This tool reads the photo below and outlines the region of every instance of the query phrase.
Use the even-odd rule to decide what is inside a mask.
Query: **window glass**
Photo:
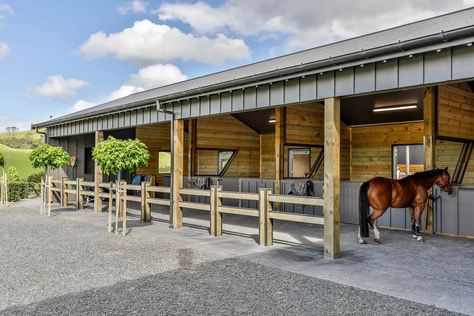
[[[161,151],[159,152],[158,161],[158,173],[161,174],[167,174],[171,173],[171,153],[167,151]]]
[[[225,168],[230,161],[231,158],[233,154],[233,151],[219,151],[218,158],[218,174],[220,174]]]
[[[309,148],[300,148],[296,149],[289,149],[289,177],[308,177],[310,172],[310,156],[311,156]]]
[[[398,179],[403,178],[414,173],[424,171],[424,154],[423,145],[398,145],[393,147],[393,178]]]

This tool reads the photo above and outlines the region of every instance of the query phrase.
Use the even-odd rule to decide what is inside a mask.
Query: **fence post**
[[[44,177],[41,177],[41,200],[40,215],[44,214],[45,210],[45,187],[46,183]]]
[[[223,215],[220,211],[220,207],[222,206],[222,199],[223,198],[219,197],[220,192],[222,192],[222,186],[216,186],[215,193],[215,197],[216,201],[215,204],[215,236],[222,236],[223,225],[222,218],[223,220]]]
[[[146,183],[147,182],[143,181],[141,183],[141,191],[140,195],[141,199],[141,221],[145,222],[147,221],[146,216]]]
[[[115,234],[118,234],[118,225],[121,201],[120,190],[120,183],[117,179],[115,186],[116,186],[115,203],[115,213],[116,211],[115,218]]]
[[[266,246],[266,233],[267,229],[266,225],[267,219],[267,193],[268,189],[266,188],[260,188],[259,191],[259,199],[258,203],[259,215],[259,245],[262,246]]]
[[[109,197],[108,216],[108,231],[109,233],[112,232],[113,228],[112,224],[113,218],[113,182],[110,182],[109,193]]]
[[[272,246],[273,244],[273,219],[269,217],[269,213],[273,211],[272,203],[271,203],[269,198],[272,193],[272,189],[268,189],[266,192],[266,213],[265,217],[266,223],[266,243],[265,241],[266,246]]]
[[[78,201],[79,209],[83,209],[84,207],[84,199],[82,195],[81,196],[82,188],[82,184],[83,180],[84,179],[81,178],[77,179],[77,187]]]
[[[79,210],[80,208],[80,202],[79,204],[80,198],[80,179],[78,178],[76,178],[76,194],[75,199],[76,209]]]
[[[67,207],[68,203],[68,195],[66,192],[67,187],[65,181],[66,183],[67,178],[66,177],[62,177],[61,182],[61,206],[63,207]]]
[[[52,176],[48,176],[47,191],[47,201],[48,217],[52,216],[51,215],[51,210],[52,192],[51,188],[52,184],[52,181],[53,177]]]
[[[124,188],[123,199],[123,203],[122,222],[122,233],[124,237],[126,234],[126,230],[127,212],[127,183],[126,181],[122,181],[123,188]]]
[[[216,236],[216,219],[217,199],[217,186],[213,185],[215,186],[211,186],[210,191],[210,227],[209,232],[211,236]]]

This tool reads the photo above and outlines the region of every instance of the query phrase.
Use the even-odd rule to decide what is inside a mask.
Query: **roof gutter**
[[[166,95],[143,100],[139,102],[122,104],[118,106],[85,113],[63,119],[59,118],[41,123],[32,125],[32,128],[45,127],[55,125],[64,122],[79,120],[85,118],[132,108],[149,104],[151,107],[158,100],[163,101],[172,99],[181,98],[192,95],[210,92],[214,90],[253,82],[272,78],[276,78],[308,70],[312,70],[352,62],[359,60],[363,61],[373,57],[403,52],[432,45],[441,44],[474,35],[474,26],[467,27],[448,31],[444,31],[423,37],[396,43],[376,48],[365,50],[335,57],[329,56],[329,58],[296,66],[273,70],[268,72],[215,84]]]

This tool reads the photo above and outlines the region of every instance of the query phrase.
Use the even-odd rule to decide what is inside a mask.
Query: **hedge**
[[[34,184],[26,182],[14,182],[12,183],[8,183],[8,200],[11,202],[16,202],[22,199],[27,199],[38,195],[39,190],[39,186],[36,184]]]

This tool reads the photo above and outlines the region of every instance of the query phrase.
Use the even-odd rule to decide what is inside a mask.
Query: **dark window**
[[[92,155],[92,148],[85,148],[85,156],[84,163],[85,161],[84,168],[85,168],[84,173],[87,174],[94,174],[94,163]]]

